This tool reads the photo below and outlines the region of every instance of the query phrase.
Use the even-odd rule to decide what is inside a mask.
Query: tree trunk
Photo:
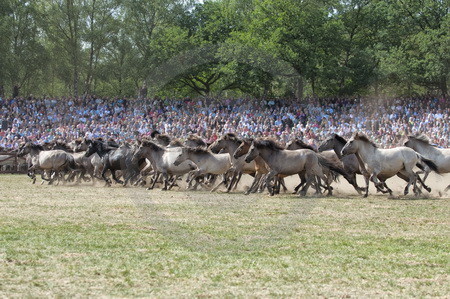
[[[448,94],[447,78],[444,76],[443,76],[441,81],[440,88],[441,91],[443,96],[447,96]]]
[[[304,89],[304,81],[303,77],[299,76],[298,76],[295,83],[295,94],[298,99],[303,99]]]

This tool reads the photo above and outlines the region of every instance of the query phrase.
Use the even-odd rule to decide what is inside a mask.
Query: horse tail
[[[424,163],[433,171],[439,174],[438,167],[433,161],[422,156],[421,154],[417,153],[418,158]],[[422,170],[424,170],[422,165],[419,164],[421,163],[417,163],[417,166]]]
[[[345,177],[349,176],[348,175],[344,168],[337,164],[332,162],[333,161],[328,160],[324,157],[321,155],[319,154],[317,155],[319,164],[323,167],[328,169],[332,171],[333,173],[342,175]],[[336,178],[337,180],[337,175]]]

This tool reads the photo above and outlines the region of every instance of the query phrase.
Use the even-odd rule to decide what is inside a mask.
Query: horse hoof
[[[368,196],[368,194],[364,194],[363,197],[363,198],[367,198]]]
[[[430,193],[431,192],[431,188],[429,187],[425,187],[425,190]]]

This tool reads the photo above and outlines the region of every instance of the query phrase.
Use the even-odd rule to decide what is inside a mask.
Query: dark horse
[[[112,181],[104,175],[110,169],[112,176],[116,183],[122,184],[126,185],[129,180],[135,178],[139,173],[139,169],[137,163],[132,163],[133,152],[131,148],[127,146],[121,146],[118,148],[112,147],[106,143],[101,140],[87,140],[88,148],[85,154],[86,158],[96,153],[99,155],[102,160],[103,164],[103,168],[101,176],[106,182],[109,187]],[[122,171],[125,182],[122,181],[117,178],[116,173],[117,169],[118,170]]]

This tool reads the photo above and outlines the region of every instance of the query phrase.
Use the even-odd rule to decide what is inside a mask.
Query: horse
[[[183,162],[189,160],[193,162],[198,168],[190,173],[192,176],[188,183],[188,188],[190,188],[193,180],[199,176],[208,174],[219,175],[224,175],[222,182],[212,189],[212,191],[216,190],[221,184],[226,183],[226,173],[230,170],[231,166],[231,161],[228,153],[220,154],[215,154],[208,150],[202,147],[191,148],[189,147],[183,147],[180,152],[173,165],[179,165]]]
[[[391,196],[393,191],[388,188],[384,181],[389,178],[395,175],[400,174],[408,179],[408,183],[404,190],[404,195],[409,194],[409,187],[413,184],[413,190],[416,195],[420,194],[416,184],[418,176],[413,170],[414,166],[424,163],[433,170],[437,169],[436,165],[431,161],[425,158],[410,148],[406,147],[398,147],[390,149],[379,149],[378,146],[371,141],[363,134],[359,133],[355,133],[353,137],[348,141],[341,151],[341,155],[356,154],[360,157],[361,161],[364,165],[364,169],[368,171],[366,175],[376,185],[374,186],[382,192],[385,187]],[[368,197],[368,189],[367,187],[364,197]]]
[[[252,184],[246,194],[257,192],[261,192],[265,189],[266,185],[265,184],[266,180],[265,180],[269,172],[269,168],[265,161],[258,155],[253,161],[255,162],[255,168],[257,172],[261,174],[260,176],[255,176]],[[235,151],[233,155],[234,159],[238,159],[243,156],[245,162],[245,156],[249,151],[252,144],[254,140],[253,138],[245,138],[240,140],[243,141]],[[277,176],[273,179],[275,179],[276,192],[279,193],[280,189],[280,186],[283,187],[284,192],[288,191],[282,176]]]
[[[128,182],[130,180],[137,176],[139,173],[138,165],[133,163],[131,160],[132,158],[132,149],[128,146],[123,145],[118,148],[109,146],[109,145],[101,140],[85,140],[89,147],[85,153],[85,157],[89,157],[96,153],[102,158],[103,166],[101,176],[108,186],[111,186],[111,180],[105,176],[106,172],[110,170],[113,178],[116,183],[122,184],[125,186]],[[123,172],[124,181],[119,180],[116,175],[117,169]]]
[[[76,162],[85,166],[86,169],[92,178],[102,179],[101,174],[103,167],[103,162],[99,155],[95,153],[89,157],[84,156],[88,148],[88,144],[87,139],[83,138],[83,139],[79,138],[72,141],[68,144],[72,149],[74,153],[74,157]],[[109,142],[109,147],[115,147],[113,142]]]
[[[313,182],[316,175],[325,181],[327,181],[323,173],[321,164],[317,155],[314,151],[308,149],[294,150],[287,150],[285,149],[274,141],[269,139],[258,139],[253,141],[248,153],[245,157],[245,161],[249,162],[259,156],[267,163],[270,168],[269,174],[266,178],[266,184],[271,196],[275,195],[271,182],[274,177],[278,175],[288,176],[296,174],[305,176],[306,181],[305,185],[300,192],[300,195],[305,195],[309,187]],[[316,193],[320,193],[319,188],[317,188]]]
[[[135,163],[141,159],[146,158],[151,162],[152,166],[157,173],[152,185],[149,189],[152,189],[162,173],[164,185],[162,190],[168,190],[169,182],[169,176],[178,176],[183,175],[197,168],[195,164],[189,161],[175,165],[174,163],[182,148],[165,148],[152,141],[142,141],[139,147],[135,152],[132,159]],[[174,178],[172,185],[175,183],[176,178]]]
[[[35,184],[36,179],[35,172],[37,170],[42,170],[41,177],[43,181],[49,181],[49,184],[52,184],[55,178],[59,177],[59,172],[68,170],[71,171],[76,171],[76,165],[74,160],[72,156],[68,153],[62,150],[44,150],[43,146],[34,144],[30,142],[28,142],[19,146],[18,156],[22,157],[28,154],[30,155],[28,174]],[[49,178],[45,178],[44,175],[45,172],[49,173]]]
[[[195,148],[200,147],[207,148],[208,146],[208,144],[199,136],[194,134],[190,134],[186,140],[185,139],[184,146],[187,147]]]
[[[320,159],[324,159],[337,167],[341,168],[339,172],[344,173],[344,177],[350,184],[355,185],[356,183],[356,178],[351,177],[345,170],[342,163],[339,159],[334,153],[330,152],[326,152],[318,153],[316,149],[302,141],[302,140],[297,138],[287,142],[286,149],[290,150],[305,149],[309,149],[317,153]],[[329,188],[329,184],[334,178],[335,180],[334,173],[327,168],[324,168],[323,170],[326,177],[328,177],[328,182],[326,182]],[[302,176],[301,183],[294,189],[296,193],[300,187],[305,183],[305,180]],[[322,187],[326,188],[328,187],[322,185],[319,179],[318,185]],[[329,195],[332,195],[332,186],[329,190]]]
[[[154,141],[158,144],[162,146],[169,146],[169,145],[171,142],[171,137],[169,135],[163,134],[158,134],[154,137]]]
[[[235,158],[234,154],[236,150],[240,145],[243,141],[238,138],[234,133],[228,133],[218,139],[209,147],[212,152],[217,153],[221,151],[229,154],[231,159],[233,175],[230,183],[227,188],[227,192],[230,192],[234,186],[236,188],[243,173],[249,174],[254,177],[258,176],[258,181],[263,173],[257,171],[255,160],[249,163],[244,162],[244,157]],[[251,187],[246,193],[247,194],[251,191]]]
[[[342,162],[344,169],[350,178],[349,182],[355,189],[360,195],[362,191],[365,191],[365,188],[360,187],[357,185],[356,174],[362,175],[365,169],[361,169],[360,164],[358,158],[355,154],[351,154],[342,156],[341,152],[343,148],[347,142],[344,138],[337,134],[331,134],[333,135],[321,143],[318,149],[319,152],[324,153],[328,152],[329,150],[333,150],[336,157]],[[368,185],[368,180],[365,184]]]
[[[437,172],[441,174],[450,172],[450,148],[439,148],[436,146],[431,144],[428,138],[424,134],[416,135],[414,136],[409,134],[408,139],[403,145],[410,148],[419,153],[424,157],[434,162],[437,166]],[[425,177],[421,180],[425,181],[430,171],[425,171]],[[448,185],[445,190],[446,191],[450,189],[450,185]]]

